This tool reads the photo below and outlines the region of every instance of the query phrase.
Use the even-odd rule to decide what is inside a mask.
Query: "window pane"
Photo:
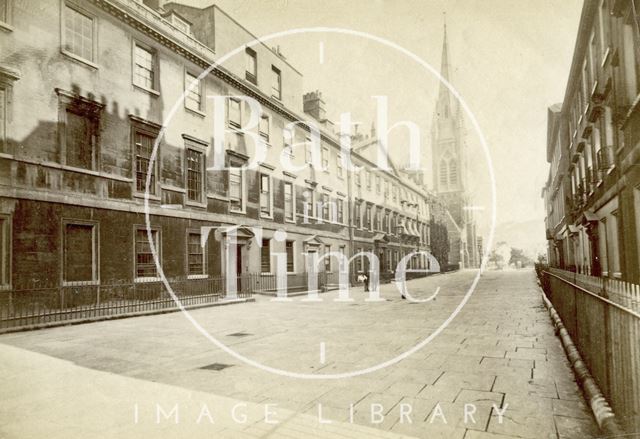
[[[188,271],[189,275],[200,275],[204,274],[204,250],[201,244],[201,234],[194,232],[188,234]]]
[[[229,114],[228,116],[230,125],[231,124],[239,127],[241,123],[240,101],[235,99],[229,99]]]
[[[201,152],[191,149],[187,149],[187,186],[188,200],[202,202],[203,188],[203,155]]]
[[[65,10],[65,45],[64,49],[78,56],[93,62],[93,19],[85,15],[74,9],[67,6]],[[3,6],[0,2],[0,8],[6,11],[6,4]]]
[[[292,183],[285,183],[284,188],[285,214],[285,218],[289,220],[294,220],[294,210],[293,187]]]
[[[157,161],[154,162],[150,170],[149,167],[150,161],[153,148],[154,138],[145,134],[137,132],[135,136],[136,164],[136,190],[139,192],[145,192],[147,175],[150,174],[149,194],[155,195],[156,191],[156,169]]]
[[[146,229],[136,229],[136,277],[157,277],[157,268],[153,256],[148,238],[149,237]],[[157,230],[151,230],[151,236],[154,241],[156,250],[159,251],[158,242],[158,234]]]
[[[259,131],[262,137],[263,136],[268,142],[270,131],[269,120],[268,116],[264,115],[263,115],[260,120]]]
[[[277,68],[272,66],[272,96],[273,96],[279,99],[281,98],[281,74],[280,72]]]
[[[271,213],[270,204],[270,179],[268,175],[261,174],[260,179],[260,207],[262,213],[267,215]]]
[[[90,281],[94,280],[94,268],[93,225],[71,224],[65,224],[64,255],[64,280],[68,282],[83,281]]]
[[[271,273],[270,260],[270,239],[262,239],[261,258],[261,272],[266,273]]]
[[[292,241],[286,241],[285,248],[286,246],[287,268],[287,272],[293,272],[294,270],[294,242]]]
[[[154,89],[154,54],[150,51],[136,44],[135,49],[134,83],[135,84],[150,89]]]
[[[66,110],[66,126],[65,130],[66,138],[66,165],[89,169],[93,169],[93,137],[92,128],[93,124],[92,120],[82,115]]]
[[[242,171],[238,168],[233,167],[229,169],[229,192],[230,206],[231,210],[236,211],[242,210],[242,199],[243,195],[242,180]]]
[[[246,76],[245,74],[246,79],[254,83],[256,82],[257,74],[257,57],[255,51],[247,47],[246,52]]]
[[[186,81],[185,88],[187,92],[185,99],[185,106],[190,109],[200,111],[201,109],[201,85],[196,76],[195,76],[187,72],[186,77]]]

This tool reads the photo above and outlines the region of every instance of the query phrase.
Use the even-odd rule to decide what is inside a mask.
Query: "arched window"
[[[457,176],[458,172],[457,168],[457,164],[455,160],[452,160],[449,164],[449,182],[452,186],[453,185],[457,183]]]
[[[439,166],[439,174],[440,184],[441,186],[445,186],[447,185],[448,177],[448,170],[447,161],[444,159],[442,159]]]

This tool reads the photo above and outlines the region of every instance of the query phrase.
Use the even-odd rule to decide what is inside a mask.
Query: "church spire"
[[[446,13],[443,13],[444,21],[443,46],[442,45],[441,65],[440,74],[443,79],[450,83],[451,83],[451,79],[449,75],[448,43],[447,38]],[[450,96],[450,92],[447,86],[441,81],[439,87],[439,99],[438,99],[440,107],[447,107],[447,111],[450,107],[451,101]]]
[[[444,24],[443,43],[442,52],[441,67],[440,74],[445,80],[449,81],[449,68],[448,51],[447,34],[446,17],[446,13],[447,12],[443,13],[444,19]]]

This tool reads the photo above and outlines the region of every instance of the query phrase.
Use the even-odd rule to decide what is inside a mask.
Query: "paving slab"
[[[400,299],[393,286],[381,286],[382,302],[368,302],[362,289],[352,290],[353,304],[335,302],[336,292],[321,294],[322,302],[293,301],[280,304],[262,296],[253,303],[195,310],[190,313],[210,334],[238,355],[231,355],[202,336],[180,312],[2,335],[0,341],[1,356],[14,360],[0,362],[0,384],[3,390],[0,415],[0,438],[63,437],[133,437],[232,437],[392,437],[397,434],[423,438],[530,438],[588,437],[598,430],[584,402],[546,312],[531,269],[483,273],[476,290],[459,314],[428,345],[383,368],[361,373],[396,356],[401,356],[432,334],[459,304],[477,272],[463,271],[409,281],[414,296],[427,297],[438,287],[442,289],[436,301],[413,305]],[[193,421],[199,417],[197,401],[222,401],[223,411],[239,401],[247,405],[247,424],[239,425],[227,416],[211,426]],[[184,426],[153,422],[153,401],[159,401],[165,411],[178,402],[191,422]],[[239,355],[270,367],[298,374],[306,374],[313,379],[279,375],[243,362]],[[144,422],[131,426],[133,400],[140,401]],[[475,404],[477,423],[464,423],[464,405]],[[277,410],[279,425],[264,423],[264,408]],[[323,378],[322,374],[352,374],[345,378]],[[438,405],[447,422],[432,414]],[[370,414],[382,406],[382,418]],[[45,423],[34,422],[36,416],[44,416]],[[230,336],[237,332],[249,334],[243,337]],[[409,406],[411,423],[405,418]]]

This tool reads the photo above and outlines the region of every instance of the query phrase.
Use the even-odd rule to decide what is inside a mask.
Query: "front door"
[[[243,268],[242,249],[242,245],[238,244],[237,246],[236,244],[236,262],[237,284],[237,290],[238,292],[242,292],[242,280]]]

